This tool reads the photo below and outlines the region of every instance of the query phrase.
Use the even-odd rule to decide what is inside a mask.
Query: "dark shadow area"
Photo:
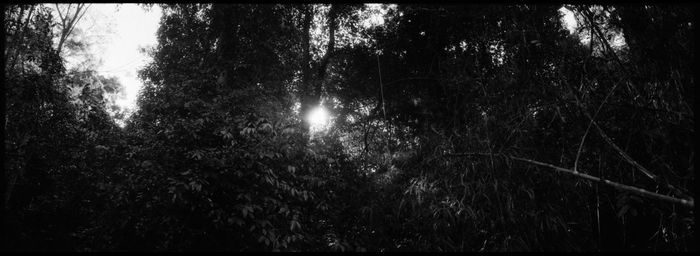
[[[137,72],[143,83],[135,112],[126,115],[114,97],[125,90],[120,79],[89,68],[67,68],[66,57],[85,48],[85,43],[71,32],[90,5],[43,5],[4,5],[4,89],[5,93],[3,211],[3,251],[573,251],[696,251],[694,228],[694,111],[695,5],[577,5],[533,4],[522,5],[210,4],[146,4],[141,7],[162,9],[156,47],[147,51],[152,60]]]

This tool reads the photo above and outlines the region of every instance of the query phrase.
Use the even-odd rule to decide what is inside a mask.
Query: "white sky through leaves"
[[[117,100],[117,104],[131,112],[135,110],[138,93],[143,84],[137,76],[137,71],[150,61],[150,57],[138,49],[157,45],[156,34],[162,12],[159,6],[155,5],[149,10],[135,4],[92,4],[89,8],[86,16],[77,25],[77,29],[81,30],[85,38],[93,43],[86,53],[77,55],[67,58],[67,67],[69,68],[76,65],[84,60],[84,55],[91,55],[96,59],[95,68],[99,74],[109,77],[116,76],[125,88],[125,97]],[[364,21],[364,26],[380,25],[384,22],[380,14],[385,14],[388,7],[377,4],[370,4],[369,11],[374,12],[371,18]],[[565,8],[561,8],[562,18],[562,25],[572,32],[576,30],[576,23],[573,13]]]
[[[575,17],[574,13],[570,10],[564,7],[563,7],[559,9],[559,12],[563,15],[561,19],[561,20],[563,24],[562,25],[572,34],[575,32],[578,26]]]
[[[91,4],[85,17],[77,24],[77,28],[81,30],[85,38],[93,43],[86,53],[96,58],[97,62],[95,68],[99,74],[107,77],[116,76],[125,88],[125,97],[117,100],[117,104],[131,112],[135,110],[136,100],[140,89],[143,85],[141,80],[137,76],[137,71],[150,61],[150,57],[138,50],[143,47],[152,47],[157,44],[156,35],[161,15],[161,9],[156,4],[148,11],[141,6],[134,4]],[[67,58],[67,69],[82,61],[81,55],[77,55],[73,58]]]

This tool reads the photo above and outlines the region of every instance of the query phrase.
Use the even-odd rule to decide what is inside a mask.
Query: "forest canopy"
[[[155,47],[147,51],[152,60],[137,73],[143,82],[135,112],[127,117],[116,101],[125,90],[118,78],[104,74],[88,64],[67,69],[66,58],[88,44],[73,32],[87,5],[14,4],[4,6],[5,176],[3,183],[3,251],[606,251],[697,251],[694,232],[694,56],[695,5],[641,5],[503,4],[499,5],[361,4],[156,4],[162,11]],[[570,32],[562,18],[572,14],[576,25]]]

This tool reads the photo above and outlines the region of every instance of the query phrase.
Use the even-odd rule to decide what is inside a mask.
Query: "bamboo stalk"
[[[575,176],[593,181],[602,183],[617,189],[660,200],[683,205],[692,208],[694,207],[694,201],[692,198],[689,200],[672,197],[648,191],[644,189],[619,183],[597,177],[583,173],[553,165],[548,163],[545,163],[529,159],[500,154],[503,155],[502,156],[519,161],[541,166],[552,168],[557,171],[573,175]],[[462,156],[477,155],[488,156],[493,154],[483,153],[463,153],[459,154],[446,154],[446,156]]]
[[[612,148],[616,150],[619,155],[626,161],[649,178],[661,185],[663,185],[670,189],[675,193],[680,196],[684,197],[688,196],[684,192],[672,185],[668,183],[663,181],[656,175],[651,172],[647,169],[642,166],[628,155],[628,154],[613,142],[611,138],[607,136],[607,135],[594,119],[588,112],[581,102],[579,98],[574,90],[568,82],[564,79],[562,80],[567,87],[569,87],[576,101],[575,101],[583,113],[590,121],[589,128],[591,123],[595,127],[601,136]],[[577,171],[577,163],[575,163],[575,171]],[[598,110],[599,111],[602,106],[602,103]],[[627,78],[630,76],[626,76]],[[613,89],[611,93],[614,91]]]
[[[592,125],[593,125],[595,119],[598,115],[607,101],[614,92],[617,87],[622,81],[622,79],[616,83],[607,95],[603,101],[598,108],[594,115],[590,118],[591,120],[581,140],[576,157],[574,164],[574,171],[578,171],[578,164],[583,147],[584,143]]]

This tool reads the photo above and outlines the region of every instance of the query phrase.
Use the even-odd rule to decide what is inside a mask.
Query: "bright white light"
[[[576,33],[579,27],[579,23],[574,12],[570,10],[565,7],[562,7],[558,10],[562,16],[561,19],[562,26],[566,28],[572,35]],[[624,33],[621,31],[617,32],[611,31],[605,33],[612,37],[612,39],[608,39],[610,44],[615,50],[619,50],[626,46],[626,42],[624,38]],[[581,43],[586,45],[590,43],[590,31],[582,35],[578,35]]]
[[[367,13],[365,18],[362,22],[363,27],[368,28],[375,26],[379,26],[383,25],[385,21],[383,16],[386,15],[389,9],[395,9],[397,5],[393,4],[365,4],[368,10],[362,11]]]
[[[569,30],[570,34],[573,34],[576,30],[578,26],[575,16],[575,14],[570,10],[564,7],[563,7],[558,10],[563,15],[561,19],[561,21],[566,28],[568,30]]]
[[[307,116],[307,122],[309,122],[311,130],[316,131],[325,129],[328,125],[329,121],[329,115],[327,111],[324,107],[320,106],[315,108],[311,111],[309,113]]]
[[[153,6],[150,12],[145,11],[142,7],[134,4],[122,4],[118,11],[109,14],[117,25],[113,41],[109,42],[103,56],[105,62],[101,73],[118,76],[125,87],[126,91],[126,100],[122,106],[128,109],[134,109],[138,93],[142,86],[142,81],[136,77],[137,70],[141,68],[150,60],[150,56],[147,56],[139,51],[139,47],[157,45],[156,32],[158,28],[161,14],[161,9],[157,6]]]

